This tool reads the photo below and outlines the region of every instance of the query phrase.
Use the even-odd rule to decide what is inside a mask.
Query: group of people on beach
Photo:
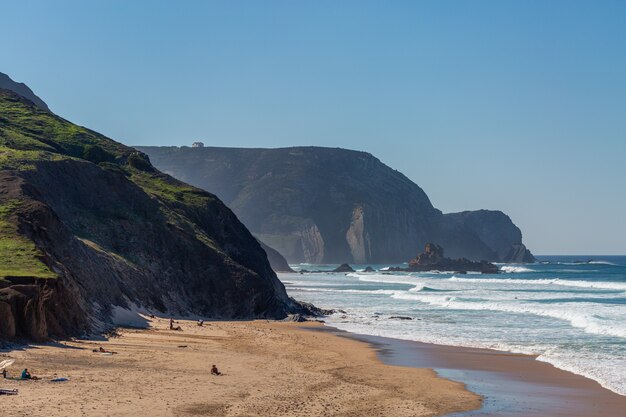
[[[2,372],[1,372],[3,379],[9,379],[32,380],[39,380],[40,378],[31,374],[26,367],[21,373],[21,378],[11,378],[9,377],[7,369],[2,369]],[[118,352],[111,351],[101,347],[98,348],[93,350],[94,353],[111,354],[115,354]],[[224,374],[219,370],[215,364],[213,364],[210,371],[212,376],[220,376]],[[170,330],[182,331],[182,326],[174,326],[175,322],[173,318],[170,318],[169,324]],[[197,325],[202,327],[204,324],[204,320],[198,320]]]
[[[21,374],[21,378],[18,379],[27,380],[39,380],[40,378],[36,376],[31,375],[28,369],[24,369]],[[7,369],[3,369],[2,372],[3,379],[7,379],[9,378]]]
[[[174,326],[175,322],[173,318],[170,318],[169,325],[170,330],[181,331],[182,331],[182,327],[180,326]],[[213,364],[211,370],[211,375],[218,376],[224,375],[223,374],[223,373],[219,371],[215,364]],[[204,325],[204,320],[200,319],[196,322],[198,326],[203,327]],[[153,317],[155,316],[150,316]]]

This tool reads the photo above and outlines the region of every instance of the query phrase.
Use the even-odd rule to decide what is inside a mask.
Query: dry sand
[[[0,380],[0,388],[19,388],[18,396],[0,396],[0,416],[6,416],[232,416],[432,416],[481,407],[481,399],[458,383],[440,378],[432,370],[384,365],[377,358],[375,350],[365,343],[305,328],[320,325],[261,321],[247,322],[211,322],[200,328],[195,322],[179,321],[184,331],[169,331],[167,319],[153,319],[148,330],[122,329],[119,336],[105,341],[78,340],[55,345],[39,345],[2,354],[0,360],[10,357],[17,360],[10,370],[12,376],[25,368],[44,379],[37,381]],[[119,353],[109,356],[91,352],[100,346]],[[225,376],[211,376],[209,369],[215,363]],[[58,383],[48,382],[55,377],[67,377],[71,381]]]

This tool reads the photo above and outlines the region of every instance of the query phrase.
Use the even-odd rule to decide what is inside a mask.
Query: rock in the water
[[[375,269],[371,268],[373,267],[367,266],[364,270],[363,272],[375,272]]]
[[[355,270],[349,265],[344,263],[332,271],[333,272],[340,273],[355,272]]]
[[[408,270],[411,271],[466,271],[472,271],[486,273],[498,273],[500,269],[495,265],[485,261],[475,262],[463,258],[457,259],[446,258],[444,255],[444,249],[439,245],[432,243],[426,243],[424,252],[420,254],[415,258],[410,260]]]
[[[391,316],[388,318],[392,319],[401,320],[413,320],[413,318],[408,316]]]

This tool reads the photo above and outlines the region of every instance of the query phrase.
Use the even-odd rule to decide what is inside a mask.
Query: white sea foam
[[[551,279],[510,279],[488,278],[466,278],[454,276],[448,279],[450,281],[472,283],[498,284],[521,285],[554,285],[570,287],[574,287],[596,289],[605,289],[622,290],[626,291],[626,283],[614,282],[593,281],[573,280],[566,280],[557,278]]]
[[[487,310],[523,314],[530,314],[568,321],[572,326],[580,328],[589,333],[626,338],[626,314],[613,314],[607,309],[600,309],[596,304],[580,302],[572,306],[566,306],[562,303],[549,305],[511,300],[485,300],[465,299],[461,297],[428,293],[412,293],[403,292],[395,294],[391,294],[392,298],[407,300],[415,300],[450,309],[469,310]]]
[[[506,273],[524,273],[535,272],[535,270],[523,266],[515,265],[505,265],[501,267],[500,266],[500,270]]]
[[[372,321],[371,316],[355,317],[349,313],[347,321],[345,315],[340,318],[331,318],[327,321],[330,325],[349,332],[406,340],[411,340],[442,345],[492,349],[530,355],[539,354],[537,360],[549,363],[558,368],[596,380],[604,387],[622,395],[626,395],[626,362],[621,359],[612,358],[610,354],[595,354],[573,355],[571,351],[561,349],[555,345],[537,344],[524,346],[503,342],[483,341],[460,337],[452,338],[448,336],[440,336],[431,332],[420,332],[415,330],[411,321],[403,321],[391,322],[387,320],[377,321]]]
[[[573,356],[569,351],[553,351],[538,355],[537,360],[549,363],[556,367],[576,374],[585,376],[596,381],[605,388],[622,395],[626,395],[626,363],[622,360],[617,360],[598,355],[591,357],[579,357]]]
[[[393,283],[398,284],[410,284],[414,285],[419,282],[419,278],[413,277],[409,275],[399,275],[391,274],[387,275],[383,274],[367,274],[353,273],[349,273],[345,276],[356,278],[360,281],[367,282]]]
[[[617,267],[594,267],[586,263],[551,263],[544,265],[522,265],[502,264],[498,267],[512,267],[513,274],[502,274],[491,278],[487,276],[381,271],[372,273],[280,275],[291,283],[287,288],[296,298],[311,302],[323,308],[340,308],[348,312],[327,317],[328,323],[344,330],[359,333],[448,345],[489,348],[538,355],[538,359],[563,369],[594,379],[609,389],[626,396],[626,272]],[[533,280],[518,274],[524,271],[518,268],[532,269]],[[388,320],[393,315],[411,316],[416,320]],[[574,273],[576,279],[564,279]]]
[[[345,289],[319,288],[302,287],[292,287],[291,289],[298,291],[313,292],[339,293],[360,294],[367,294],[390,295],[396,295],[405,291],[393,290],[385,290],[381,289],[375,290],[367,290]]]

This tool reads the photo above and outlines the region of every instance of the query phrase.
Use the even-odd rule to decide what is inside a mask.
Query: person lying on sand
[[[211,370],[211,374],[214,375],[219,376],[223,374],[218,370],[218,369],[215,364],[213,364]]]
[[[39,378],[35,376],[32,376],[28,371],[28,369],[24,369],[22,372],[21,377],[21,379],[26,380],[38,380]]]
[[[117,354],[117,352],[112,351],[104,349],[103,347],[99,347],[98,349],[94,349],[93,352],[96,353],[104,353],[113,354]]]

